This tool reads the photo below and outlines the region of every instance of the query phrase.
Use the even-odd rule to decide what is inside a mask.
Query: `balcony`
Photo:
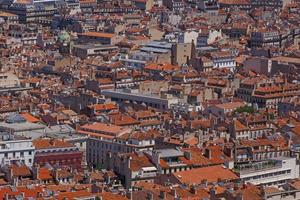
[[[250,163],[236,166],[233,170],[241,174],[246,174],[263,171],[273,169],[277,169],[282,167],[282,163],[274,160],[268,160],[270,161],[266,161],[255,163]]]

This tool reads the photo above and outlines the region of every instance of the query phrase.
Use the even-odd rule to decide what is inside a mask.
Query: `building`
[[[156,108],[162,110],[166,110],[170,108],[171,104],[175,104],[178,103],[178,99],[174,97],[170,96],[158,96],[142,94],[137,92],[138,91],[130,90],[132,91],[124,90],[105,90],[101,93],[105,96],[109,98],[113,101],[120,102],[127,101],[131,102],[135,102],[139,104],[143,104],[143,103],[148,106]]]
[[[141,10],[146,11],[150,10],[153,6],[154,4],[154,0],[133,0],[134,5]]]
[[[228,102],[230,103],[225,103],[221,104],[213,105],[207,108],[207,113],[213,114],[213,115],[217,116],[224,117],[228,114],[232,113],[237,109],[245,106],[245,103],[241,102]]]
[[[280,40],[281,41],[279,33],[277,30],[268,30],[262,29],[251,33],[251,37],[250,42],[251,47],[256,47],[273,46],[278,46],[278,48],[281,44]]]
[[[32,166],[34,161],[35,151],[35,149],[32,143],[32,140],[20,137],[15,136],[12,134],[5,132],[0,132],[0,148],[1,146],[0,153],[0,166],[3,167],[4,165],[8,165],[16,163],[22,163],[28,166]]]
[[[148,157],[142,152],[132,152],[134,153],[117,154],[113,154],[110,160],[110,166],[113,171],[119,175],[121,180],[124,181],[124,184],[126,188],[130,188],[136,184],[140,182],[153,182],[157,175],[157,169]]]
[[[14,74],[10,73],[0,73],[0,89],[9,88],[16,88],[20,87],[20,81],[18,77]]]
[[[285,139],[281,137],[277,138],[270,138],[270,139],[260,137],[262,138],[257,138],[256,140],[252,139],[246,139],[248,138],[242,139],[236,143],[234,148],[235,154],[235,162],[238,163],[242,163],[256,161],[264,161],[272,159],[285,158],[291,157],[290,156],[290,144]]]
[[[85,43],[83,44],[90,43],[99,43],[105,45],[114,45],[121,41],[123,39],[122,36],[117,35],[115,34],[99,32],[87,32],[79,34],[78,35],[78,41],[81,43]]]
[[[245,117],[244,119],[237,120],[233,120],[232,125],[232,127],[230,131],[231,137],[235,138],[236,139],[254,139],[270,134],[274,132],[274,129],[272,128],[270,123],[269,123],[267,118],[262,118],[256,117],[258,118],[253,117],[254,119],[249,118]]]
[[[164,6],[165,6],[172,11],[182,11],[184,8],[184,2],[181,0],[164,0],[162,1]]]
[[[37,27],[33,26],[26,26],[22,24],[13,24],[9,26],[8,35],[14,38],[20,39],[24,46],[25,45],[33,45],[37,44],[38,34],[38,32]]]
[[[251,8],[251,1],[249,0],[232,1],[230,0],[222,0],[218,2],[220,3],[219,4],[220,8],[228,10],[232,9],[237,8],[241,10],[244,10],[249,11]]]
[[[20,1],[16,1],[11,4],[8,9],[8,11],[14,14],[18,15],[19,21],[22,23],[38,23],[46,25],[50,25],[51,21],[51,18],[56,14],[58,10],[58,7],[55,0],[50,0],[48,1],[26,1],[24,2]]]
[[[163,41],[152,41],[144,45],[140,48],[140,51],[143,52],[154,55],[156,59],[155,62],[160,63],[172,63],[172,47],[173,45],[171,43]]]
[[[213,63],[214,68],[227,68],[231,70],[232,71],[234,71],[236,66],[236,63],[234,54],[230,51],[218,51],[220,52],[215,52],[211,53],[211,59]]]
[[[19,19],[18,20],[18,15],[12,13],[0,11],[0,22],[3,21],[7,23],[11,23],[15,24],[13,23],[18,23]]]
[[[202,11],[209,12],[213,11],[211,12],[213,12],[219,9],[219,5],[218,1],[214,0],[210,1],[212,0],[200,0],[200,2],[199,0],[197,4],[198,8],[199,9]]]
[[[73,55],[81,58],[84,59],[91,56],[102,56],[110,53],[116,50],[117,50],[117,48],[116,46],[96,44],[90,44],[86,45],[73,45],[72,53]]]
[[[138,69],[142,69],[146,66],[148,62],[154,62],[159,56],[147,52],[137,51],[135,52],[133,52],[127,56],[124,56],[120,58],[120,60],[126,67],[131,68]]]
[[[177,43],[173,45],[172,50],[173,57],[172,64],[175,65],[182,66],[182,65],[191,63],[192,57],[194,52],[193,51],[193,44],[191,43]]]
[[[229,182],[234,182],[238,180],[238,176],[231,170],[219,165],[215,166],[212,166],[200,168],[197,168],[186,171],[176,172],[172,174],[171,180],[177,180],[175,181],[179,184],[194,185],[206,184],[216,182],[224,182],[222,183]]]
[[[40,138],[42,139],[37,139],[33,141],[33,145],[36,150],[36,153],[34,159],[34,163],[43,166],[47,164],[49,164],[53,166],[56,165],[61,167],[66,166],[80,171],[82,170],[83,154],[78,147],[66,141],[58,139],[46,139]]]
[[[294,179],[299,177],[299,166],[296,162],[296,158],[286,158],[282,159],[278,159],[270,160],[259,162],[252,163],[241,165],[240,164],[238,168],[239,178],[247,183],[251,183],[257,185],[261,184],[266,185],[281,185],[285,184],[288,180]]]
[[[105,168],[109,167],[109,161],[113,153],[129,153],[133,151],[151,150],[155,143],[151,132],[146,133],[134,132],[129,128],[108,124],[98,122],[93,124],[87,124],[79,128],[77,132],[80,134],[89,136],[86,147],[87,157],[87,163],[96,167]]]
[[[11,115],[7,117],[5,121],[1,122],[0,123],[0,131],[2,131],[12,133],[15,135],[21,136],[29,138],[33,138],[37,137],[36,135],[40,136],[44,134],[45,132],[46,126],[42,124],[38,123],[34,123],[29,121],[27,121],[25,117],[19,114],[11,114]]]

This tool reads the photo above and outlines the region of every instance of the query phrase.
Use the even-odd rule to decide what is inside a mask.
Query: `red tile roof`
[[[174,177],[181,183],[189,185],[194,184],[201,184],[202,180],[207,180],[209,183],[216,182],[219,180],[224,181],[230,181],[238,179],[238,176],[232,171],[223,167],[224,166],[218,165],[217,166],[213,166],[200,168],[195,168],[190,170],[173,173]]]

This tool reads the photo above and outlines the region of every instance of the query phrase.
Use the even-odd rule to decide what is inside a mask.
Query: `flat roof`
[[[151,47],[162,48],[166,48],[170,49],[172,48],[172,44],[168,42],[162,41],[152,41],[150,42],[144,46]]]
[[[156,150],[160,153],[161,158],[172,157],[177,157],[182,156],[185,154],[181,151],[176,149],[158,149],[160,150]]]
[[[132,96],[142,97],[155,99],[158,100],[167,100],[162,98],[161,98],[157,96],[141,94],[142,93],[132,93],[126,92],[122,90],[105,90],[101,92],[103,93],[102,94],[105,96],[106,95],[113,94],[117,95],[118,94],[122,94]]]
[[[0,17],[14,17],[18,15],[12,13],[0,11]]]
[[[80,127],[81,130],[86,131],[99,131],[101,133],[107,133],[111,134],[115,136],[117,136],[125,132],[129,132],[131,130],[130,128],[126,128],[124,127],[118,126],[111,124],[102,123],[98,122],[96,122],[92,124],[87,124]]]
[[[18,132],[30,130],[45,129],[46,126],[42,124],[27,122],[18,123],[14,123],[0,122],[0,128],[9,129],[11,129],[15,131],[16,132]]]
[[[170,52],[168,51],[170,50],[161,48],[147,47],[143,47],[139,50],[149,52],[164,53]]]
[[[84,32],[86,33],[79,34],[79,35],[91,37],[107,38],[111,38],[115,36],[115,34],[108,33],[98,32]]]
[[[300,58],[288,57],[282,56],[278,56],[280,57],[275,57],[270,59],[274,61],[285,62],[299,64],[300,64]]]
[[[78,45],[74,45],[74,47],[84,49],[116,49],[119,47],[111,45],[94,44],[76,44]]]

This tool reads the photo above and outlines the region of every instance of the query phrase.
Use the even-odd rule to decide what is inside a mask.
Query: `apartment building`
[[[137,52],[133,52],[127,56],[122,56],[120,59],[121,62],[127,67],[137,69],[142,69],[150,62],[154,62],[157,58],[158,57],[153,54],[150,54],[146,52],[136,51]]]
[[[243,164],[238,166],[237,171],[241,180],[247,183],[251,183],[257,185],[261,184],[266,185],[282,185],[289,180],[294,179],[299,177],[299,166],[296,162],[296,158],[281,158],[283,159],[277,158],[279,159],[270,160],[259,162]]]
[[[168,42],[162,41],[152,41],[144,45],[139,49],[140,51],[145,53],[152,54],[156,57],[156,60],[154,60],[158,63],[171,63],[172,61],[172,44]]]
[[[135,90],[105,90],[101,93],[105,96],[109,98],[113,101],[120,102],[127,101],[131,102],[135,102],[139,104],[143,104],[143,103],[148,106],[161,110],[166,110],[170,108],[171,104],[175,104],[178,103],[178,99],[174,97],[170,96],[159,96],[142,94]]]
[[[131,153],[126,153],[122,154],[116,153],[117,154],[112,154],[110,160],[109,159],[110,164],[109,168],[119,175],[121,180],[124,181],[126,189],[127,188],[129,188],[140,182],[146,182],[150,183],[151,182],[153,183],[157,175],[157,169],[155,166],[147,156],[142,152],[135,152]]]
[[[181,0],[163,0],[163,2],[162,2],[164,6],[165,6],[169,9],[173,11],[182,11],[184,8],[184,2]]]
[[[230,130],[230,133],[233,138],[238,139],[255,139],[262,136],[270,134],[274,132],[274,130],[269,123],[268,124],[266,119],[264,119],[257,121],[247,121],[247,119],[243,120],[242,119],[240,120],[235,120],[232,122],[232,126]]]
[[[94,56],[105,55],[110,53],[116,50],[117,48],[116,46],[108,45],[90,44],[86,44],[88,45],[74,45],[72,51],[72,53],[73,55],[81,58],[84,59],[90,56]]]
[[[207,108],[206,112],[210,114],[212,114],[216,116],[223,117],[224,117],[228,114],[232,113],[237,109],[245,106],[245,103],[243,102],[227,102],[229,103],[225,103],[213,105]]]
[[[235,57],[232,52],[228,51],[218,51],[220,52],[215,52],[211,53],[211,59],[213,63],[213,68],[227,68],[234,72],[236,65]]]
[[[250,103],[256,104],[259,108],[264,107],[277,109],[278,103],[282,101],[286,98],[294,97],[295,96],[299,96],[300,89],[300,85],[298,84],[284,82],[283,80],[277,79],[268,79],[264,76],[248,78],[241,81],[240,86],[237,90],[236,93],[238,97]]]
[[[44,139],[40,138],[42,139],[37,139],[33,141],[33,146],[35,147],[36,151],[34,162],[39,165],[42,166],[46,165],[47,163],[51,165],[57,165],[61,167],[66,166],[73,168],[71,169],[76,169],[80,171],[82,170],[83,159],[83,152],[80,151],[79,147],[76,146],[71,143],[64,140],[56,139]]]
[[[0,21],[2,20],[8,23],[12,23],[13,24],[18,23],[19,20],[18,15],[12,13],[0,11]]]
[[[32,140],[20,137],[15,136],[7,132],[0,132],[0,166],[3,167],[4,165],[8,165],[16,163],[22,163],[28,166],[32,166],[34,161],[35,151],[35,149],[32,143]]]
[[[235,149],[235,161],[238,163],[248,162],[255,161],[262,161],[272,159],[282,158],[286,158],[290,157],[289,142],[284,139],[285,138],[280,137],[271,139],[273,138],[268,139],[264,138],[259,138],[255,140],[246,140],[248,139],[241,140],[235,144],[234,151]]]
[[[134,151],[134,150],[138,151],[152,149],[155,143],[151,132],[141,133],[143,132],[132,132],[131,128],[122,127],[114,125],[102,123],[94,123],[92,124],[87,124],[79,128],[77,132],[81,134],[89,136],[86,146],[86,150],[87,154],[86,158],[88,164],[97,167],[103,168],[107,168],[108,166],[111,154],[116,153],[129,153]]]
[[[99,32],[84,32],[86,33],[78,34],[78,41],[81,43],[99,43],[105,45],[114,45],[121,41],[124,38],[120,36],[115,34]]]
[[[277,46],[279,47],[281,43],[281,39],[280,36],[279,31],[275,30],[269,30],[261,29],[251,33],[250,43],[251,47],[256,47],[273,46]]]

